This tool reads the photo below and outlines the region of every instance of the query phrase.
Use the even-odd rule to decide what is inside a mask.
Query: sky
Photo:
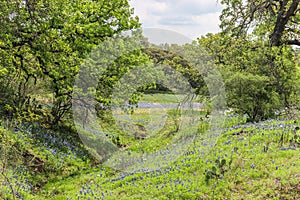
[[[220,31],[219,26],[219,18],[222,9],[222,5],[215,0],[130,0],[129,3],[133,7],[135,11],[135,15],[139,16],[143,28],[149,28],[164,29],[174,31],[187,37],[193,40],[202,35],[206,35],[208,33],[216,33]]]

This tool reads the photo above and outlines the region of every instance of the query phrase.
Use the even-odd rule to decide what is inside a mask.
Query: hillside
[[[9,140],[17,150],[12,149],[17,155],[22,154],[13,158],[22,158],[27,161],[13,170],[2,171],[2,177],[6,177],[10,180],[1,191],[8,199],[13,188],[23,199],[114,199],[118,198],[125,199],[153,198],[166,199],[284,199],[298,199],[300,195],[300,160],[299,153],[300,142],[299,121],[271,120],[255,123],[246,123],[235,117],[231,117],[223,128],[219,130],[220,136],[214,147],[205,156],[201,150],[203,145],[200,140],[195,144],[176,161],[169,166],[153,170],[141,169],[128,172],[123,172],[98,164],[93,165],[84,152],[60,138],[44,131],[30,127],[17,129],[13,132],[9,131]],[[152,145],[156,138],[150,138],[146,145]],[[8,131],[2,128],[2,134]]]

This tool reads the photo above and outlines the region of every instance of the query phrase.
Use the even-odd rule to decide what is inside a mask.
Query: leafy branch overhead
[[[44,84],[47,89],[54,93],[54,104],[51,113],[53,119],[47,119],[56,122],[70,109],[72,89],[75,75],[78,73],[79,67],[86,56],[91,50],[103,41],[106,37],[110,37],[123,31],[135,29],[140,26],[138,18],[132,16],[133,12],[129,5],[127,0],[114,0],[110,1],[100,0],[87,1],[81,0],[12,0],[4,0],[0,2],[0,27],[2,28],[0,34],[0,53],[1,57],[0,66],[0,72],[10,72],[4,74],[6,78],[0,80],[0,84],[5,86],[7,90],[11,90],[10,99],[14,102],[5,102],[13,107],[20,110],[24,109],[24,104],[28,99],[31,94],[28,87],[34,85],[36,86]]]
[[[299,7],[300,0],[249,0],[245,1],[241,0],[223,0],[220,2],[227,7],[222,11],[221,20],[221,28],[226,32],[228,32],[236,36],[244,35],[248,32],[253,32],[263,37],[267,37],[267,38],[272,46],[279,46],[283,44],[294,45],[300,46],[300,29],[299,25],[300,19],[300,5]]]

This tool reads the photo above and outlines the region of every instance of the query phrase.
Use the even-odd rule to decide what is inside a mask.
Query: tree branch
[[[296,39],[292,40],[288,40],[283,43],[290,45],[295,45],[300,46],[300,40]]]
[[[285,6],[287,5],[287,1],[282,2],[280,6],[280,9],[277,16],[277,20],[276,21],[274,30],[270,37],[272,46],[279,46],[281,43],[281,39],[286,26],[291,16],[294,16],[298,7],[300,0],[293,0],[293,1],[288,10],[288,11],[285,12]]]

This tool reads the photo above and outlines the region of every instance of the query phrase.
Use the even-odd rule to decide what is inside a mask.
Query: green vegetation
[[[198,199],[300,199],[300,120],[299,115],[300,95],[299,0],[261,0],[257,1],[221,0],[225,7],[220,17],[222,32],[214,34],[209,33],[188,44],[181,45],[169,44],[156,45],[149,43],[140,30],[141,26],[127,0],[1,0],[0,5],[0,92],[0,199]]]
[[[119,172],[98,164],[94,165],[90,162],[74,155],[71,151],[65,151],[55,143],[52,150],[46,150],[40,145],[44,142],[41,138],[39,145],[34,140],[24,142],[24,138],[19,139],[15,136],[24,134],[25,129],[14,134],[8,130],[4,130],[16,145],[19,142],[27,145],[18,149],[15,155],[22,149],[23,153],[27,148],[36,159],[40,158],[44,160],[43,154],[48,155],[47,168],[40,171],[28,170],[32,173],[24,173],[23,169],[13,175],[6,172],[12,183],[17,175],[19,181],[24,181],[22,189],[10,182],[7,186],[6,191],[10,191],[10,184],[26,199],[85,199],[103,196],[108,199],[125,198],[123,199],[140,198],[213,199],[233,198],[238,199],[243,198],[250,199],[267,199],[271,198],[280,199],[299,198],[299,147],[300,131],[298,121],[270,120],[258,123],[245,123],[245,118],[229,117],[220,131],[221,135],[215,146],[206,156],[200,150],[203,144],[200,140],[175,162],[169,166],[152,171]],[[25,188],[30,188],[25,180],[35,179],[36,183],[41,183],[41,180],[48,180],[41,186],[33,196]],[[163,137],[167,143],[168,138],[164,137],[165,131],[156,136],[160,139],[151,138],[145,143],[147,147],[155,147]],[[40,130],[36,136],[46,134]],[[50,152],[56,150],[56,154]],[[46,171],[52,169],[53,171]]]
[[[142,98],[140,100],[141,102],[154,103],[177,103],[182,101],[184,97],[183,95],[178,95],[163,93],[156,93],[152,94],[144,94]]]

